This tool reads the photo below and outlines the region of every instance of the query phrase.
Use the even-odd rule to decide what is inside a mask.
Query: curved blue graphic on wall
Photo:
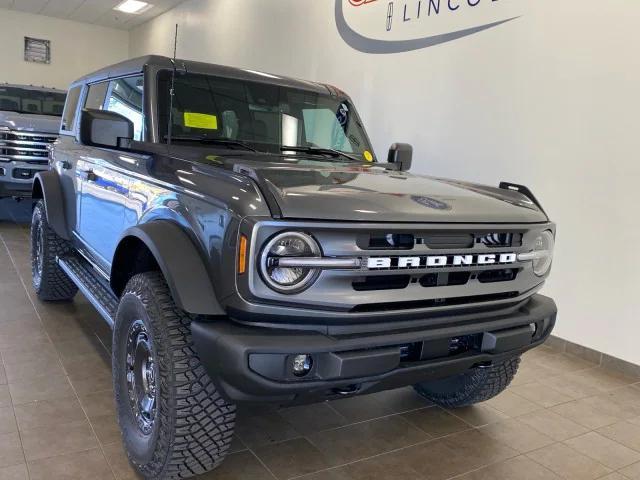
[[[517,19],[522,15],[515,15],[465,28],[414,38],[395,39],[377,38],[366,33],[357,31],[367,29],[354,27],[348,22],[343,5],[347,0],[335,0],[335,16],[337,29],[343,40],[353,48],[363,53],[380,54],[388,54],[413,51],[449,42],[487,30]],[[471,10],[484,5],[481,0],[406,0],[402,1],[374,0],[348,0],[348,7],[361,12],[374,6],[378,8],[378,12],[383,9],[384,18],[379,18],[380,29],[388,33],[395,33],[402,26],[411,25],[413,35],[417,31],[416,24],[441,17],[446,13],[451,14],[466,10]],[[485,0],[485,4],[491,4],[496,5],[497,0]]]

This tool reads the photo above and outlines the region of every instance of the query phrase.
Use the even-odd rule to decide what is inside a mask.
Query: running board
[[[57,258],[57,263],[65,273],[75,284],[111,327],[113,328],[118,305],[118,300],[108,287],[103,284],[98,277],[98,275],[88,262],[76,254],[72,254]]]

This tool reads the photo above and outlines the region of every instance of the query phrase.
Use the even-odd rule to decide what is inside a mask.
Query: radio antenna
[[[172,73],[170,91],[169,120],[168,118],[167,145],[171,145],[173,125],[173,105],[174,103],[175,89],[176,63],[177,46],[178,36],[178,24],[175,25],[174,48],[173,57],[171,61],[173,69],[172,68]]]

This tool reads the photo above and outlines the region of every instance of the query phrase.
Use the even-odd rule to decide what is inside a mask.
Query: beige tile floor
[[[426,403],[409,388],[322,404],[276,410],[272,408],[241,408],[233,452],[218,471],[201,477],[211,480],[265,480],[301,478],[308,480],[471,479],[575,479],[640,480],[640,380],[609,372],[583,360],[542,347],[525,355],[518,377],[508,391],[481,406],[449,412]],[[72,304],[42,304],[31,293],[27,228],[0,219],[0,475],[0,479],[137,479],[123,452],[114,416],[109,353],[110,333],[91,306],[80,294]]]

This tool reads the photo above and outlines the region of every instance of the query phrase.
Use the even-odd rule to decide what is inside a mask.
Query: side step
[[[71,254],[57,259],[57,262],[60,267],[78,287],[79,289],[87,298],[112,328],[113,328],[118,305],[118,299],[107,286],[105,286],[89,263],[77,254]]]

